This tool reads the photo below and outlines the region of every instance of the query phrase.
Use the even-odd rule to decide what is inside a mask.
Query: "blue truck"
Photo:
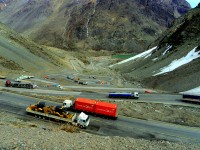
[[[139,97],[139,93],[137,92],[132,92],[134,93],[129,92],[131,93],[127,92],[118,92],[120,93],[114,92],[110,92],[108,96],[110,98],[129,98],[138,99]]]
[[[198,94],[193,94],[189,93],[188,95],[188,93],[184,93],[182,96],[182,100],[184,101],[191,102],[195,102],[200,103],[200,95]]]

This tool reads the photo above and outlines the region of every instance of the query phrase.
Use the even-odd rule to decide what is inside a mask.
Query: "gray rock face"
[[[150,16],[154,16],[154,19],[160,24],[168,27],[172,22],[174,19],[179,17],[184,14],[188,12],[188,11],[191,7],[187,1],[185,0],[139,0],[140,3],[145,6],[145,8],[147,12],[147,14],[150,14]]]

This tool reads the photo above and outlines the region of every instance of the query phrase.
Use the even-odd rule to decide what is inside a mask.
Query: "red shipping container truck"
[[[117,104],[110,103],[106,102],[96,101],[98,100],[93,100],[85,98],[77,98],[75,101],[74,105],[74,109],[77,110],[85,111],[88,112],[97,114],[111,117],[117,118]]]
[[[75,105],[74,106],[75,110],[80,110],[89,112],[94,113],[95,112],[95,108],[96,102],[95,100],[91,100],[86,98],[77,98],[75,102]]]
[[[95,111],[96,114],[99,114],[113,117],[117,117],[117,104],[116,104],[105,102],[98,101],[96,104]]]

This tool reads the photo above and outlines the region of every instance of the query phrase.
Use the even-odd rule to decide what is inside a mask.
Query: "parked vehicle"
[[[123,92],[125,93],[120,93],[110,92],[108,96],[110,98],[131,98],[138,99],[139,97],[139,93],[137,92],[129,93]]]
[[[86,98],[77,98],[73,103],[72,100],[65,100],[63,103],[63,107],[67,110],[71,110],[87,112],[101,116],[104,116],[112,118],[117,119],[117,104],[106,102],[102,102],[97,100],[93,100]]]
[[[81,79],[77,77],[76,77],[72,80],[74,80],[74,82],[77,82]]]
[[[47,75],[46,75],[42,78],[47,79],[50,77]]]
[[[89,76],[89,78],[96,79],[96,77],[94,76]]]
[[[14,80],[17,82],[21,82],[22,80],[34,78],[34,76],[21,75],[21,76]]]
[[[69,75],[65,78],[72,80],[74,80],[74,77],[73,76],[69,76]]]
[[[26,83],[16,82],[12,82],[9,80],[7,80],[5,84],[6,87],[11,87],[22,88],[33,89],[37,87],[37,85],[30,83]]]
[[[77,126],[81,128],[85,128],[88,127],[90,121],[90,117],[84,113],[82,112],[78,115],[75,113],[65,111],[64,107],[62,106],[47,106],[46,107],[45,102],[40,102],[37,104],[33,104],[26,108],[26,112],[37,117],[48,119],[52,119],[57,121],[70,123],[72,125]]]
[[[88,83],[89,82],[83,81],[78,81],[78,84],[87,85]]]

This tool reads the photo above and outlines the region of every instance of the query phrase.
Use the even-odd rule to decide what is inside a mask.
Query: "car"
[[[83,82],[83,85],[87,85],[89,83],[87,82]]]
[[[28,79],[35,78],[35,76],[28,76]]]
[[[42,78],[46,79],[50,78],[46,75]]]
[[[89,82],[82,81],[78,81],[78,84],[87,85],[88,83]]]
[[[89,76],[89,78],[96,79],[96,77],[94,76]]]
[[[83,81],[78,81],[78,84],[83,84]]]
[[[70,76],[65,77],[68,79],[74,80],[74,77]]]

